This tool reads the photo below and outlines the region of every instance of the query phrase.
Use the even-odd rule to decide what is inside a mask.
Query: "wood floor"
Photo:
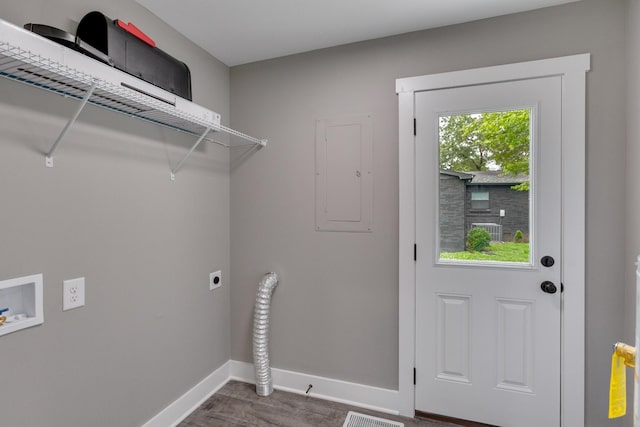
[[[376,416],[390,420],[403,422],[406,427],[459,427],[448,422],[419,420],[379,413],[360,408],[351,407],[347,405],[276,390],[269,397],[259,397],[255,392],[255,385],[234,381],[230,381],[221,389],[184,420],[178,427],[229,427],[240,426],[244,427],[267,426],[290,427],[342,427],[348,412],[352,410],[364,414]]]

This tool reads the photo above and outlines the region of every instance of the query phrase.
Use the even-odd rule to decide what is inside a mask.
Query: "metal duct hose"
[[[256,392],[260,396],[269,396],[273,391],[268,343],[269,335],[269,315],[271,298],[272,294],[278,283],[278,276],[271,272],[264,275],[259,284],[256,299],[254,314],[253,349],[253,354],[255,374]]]

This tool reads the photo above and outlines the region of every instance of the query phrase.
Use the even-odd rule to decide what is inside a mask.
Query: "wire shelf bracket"
[[[255,138],[222,125],[219,114],[117,69],[10,23],[0,19],[0,76],[21,83],[81,101],[75,112],[53,144],[46,156],[45,165],[53,168],[53,155],[87,104],[94,105],[196,137],[197,141],[175,168],[171,169],[171,178],[175,181],[175,175],[189,157],[204,140],[229,148],[250,144],[260,148],[266,146],[268,140]],[[218,141],[211,136],[215,131],[232,135],[228,142]]]
[[[175,182],[175,175],[182,166],[187,159],[199,145],[204,139],[209,132],[211,128],[207,128],[204,132],[198,139],[188,152],[176,166],[176,167],[171,170],[170,179]]]
[[[66,135],[72,125],[73,125],[84,108],[95,90],[98,83],[93,83],[92,85],[86,93],[76,111],[72,117],[69,120],[63,129],[60,134],[54,142],[50,150],[45,157],[45,167],[53,167],[53,156],[59,144]]]

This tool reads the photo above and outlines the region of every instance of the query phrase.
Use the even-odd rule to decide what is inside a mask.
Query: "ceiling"
[[[181,0],[135,0],[154,14],[227,65],[232,66],[344,44],[519,12],[572,2],[580,0]]]

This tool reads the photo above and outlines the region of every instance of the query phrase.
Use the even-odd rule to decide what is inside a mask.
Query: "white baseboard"
[[[305,395],[310,383],[313,387],[309,391],[309,396],[396,415],[400,413],[397,408],[402,407],[398,391],[375,387],[307,374],[272,368],[272,376],[275,389]],[[235,380],[255,384],[253,364],[237,361],[229,360],[147,422],[141,427],[174,427],[184,419],[230,380]]]
[[[272,374],[274,389],[305,395],[310,383],[313,387],[309,390],[309,395],[313,397],[360,407],[390,414],[398,415],[401,406],[399,391],[386,389],[301,373],[272,368]],[[255,383],[253,364],[232,360],[230,368],[230,379],[251,383]]]
[[[231,361],[227,361],[226,363],[209,375],[151,419],[145,423],[142,427],[174,427],[183,420],[217,391],[229,381],[230,377],[230,371]]]

